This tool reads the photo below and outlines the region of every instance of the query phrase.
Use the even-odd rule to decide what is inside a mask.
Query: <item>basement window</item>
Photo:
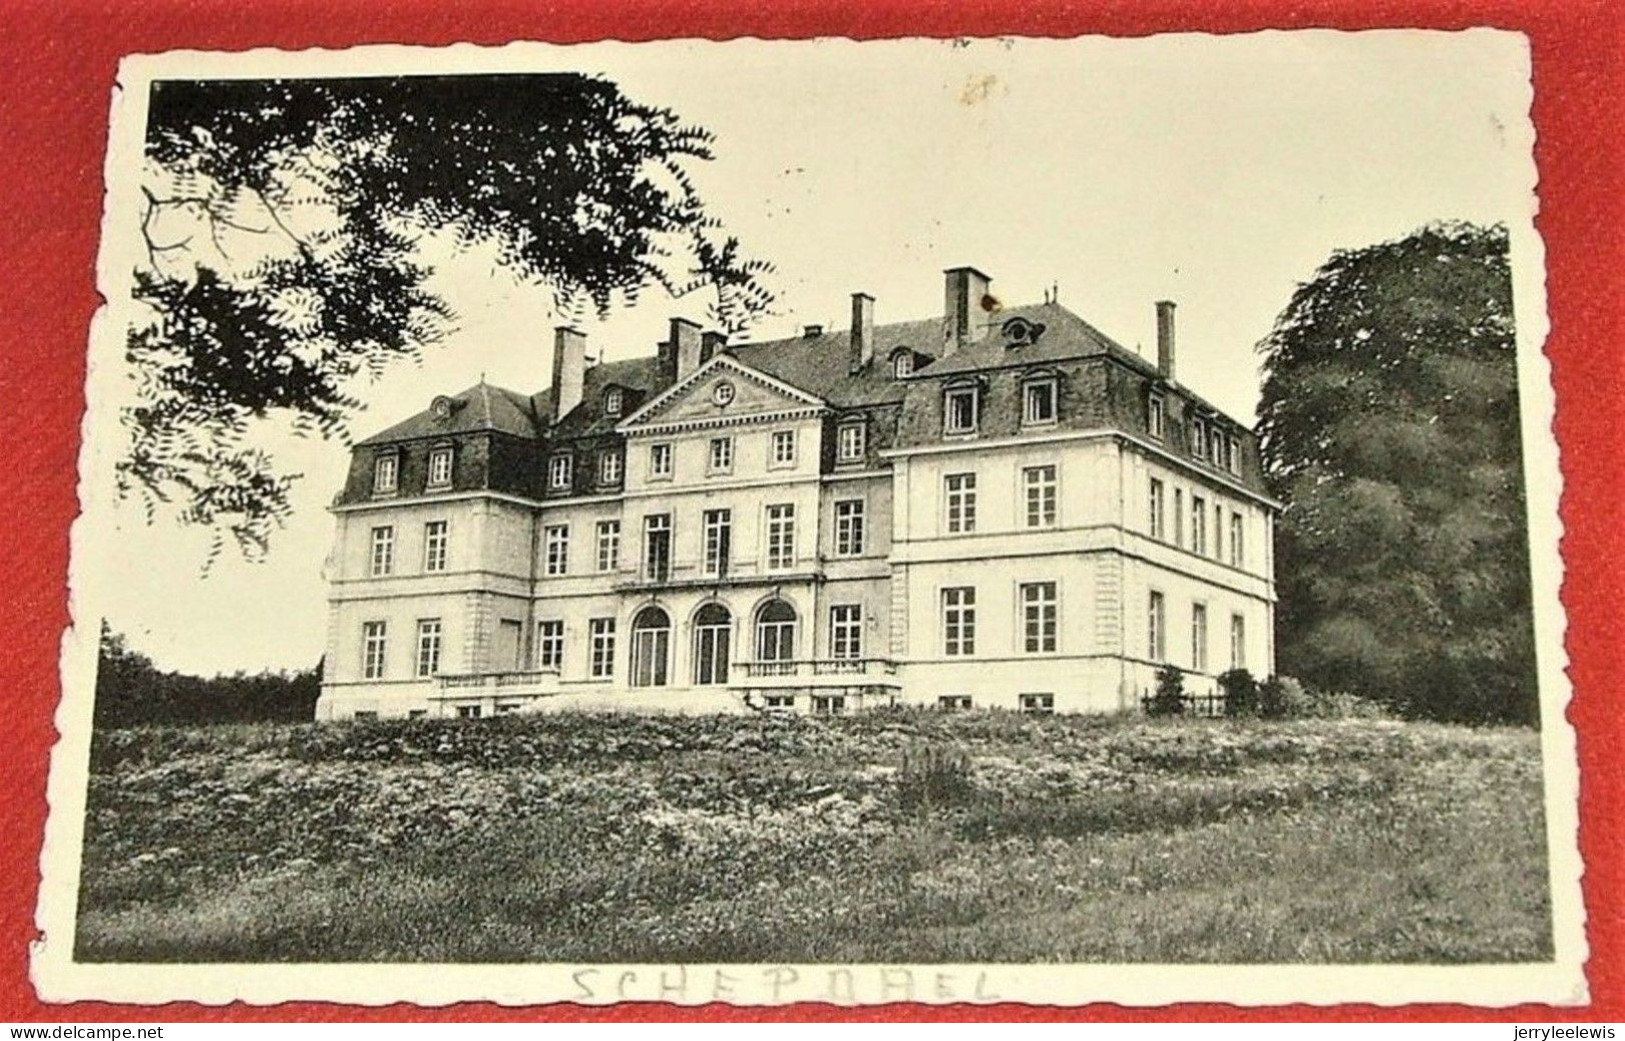
[[[1047,715],[1054,714],[1054,695],[1050,693],[1024,693],[1019,696],[1020,710],[1025,713]]]

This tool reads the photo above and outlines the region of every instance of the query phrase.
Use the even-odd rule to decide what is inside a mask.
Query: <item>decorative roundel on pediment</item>
[[[737,390],[731,381],[724,379],[716,382],[713,386],[711,393],[711,401],[719,407],[726,407],[734,400]]]

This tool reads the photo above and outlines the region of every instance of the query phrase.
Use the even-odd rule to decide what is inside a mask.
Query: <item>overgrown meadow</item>
[[[830,719],[563,715],[490,719],[99,731],[93,747],[77,952],[86,961],[1071,962],[1514,962],[1552,957],[1538,733],[1371,720],[1250,722],[896,712]]]

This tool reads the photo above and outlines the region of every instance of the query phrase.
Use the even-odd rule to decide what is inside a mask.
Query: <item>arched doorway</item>
[[[795,633],[797,618],[794,608],[788,603],[778,598],[767,602],[757,611],[756,634],[756,659],[762,662],[783,662],[793,660],[795,652]]]
[[[632,629],[631,685],[635,687],[664,686],[669,683],[669,670],[671,623],[668,614],[659,607],[651,605],[640,610],[634,618]]]
[[[713,685],[724,684],[728,681],[732,616],[724,605],[710,602],[699,609],[694,618],[694,685]]]

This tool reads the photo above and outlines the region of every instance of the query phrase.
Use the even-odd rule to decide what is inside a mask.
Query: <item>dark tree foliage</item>
[[[1277,538],[1278,644],[1281,669],[1321,689],[1347,691],[1389,702],[1408,714],[1460,721],[1537,721],[1530,587],[1507,234],[1504,228],[1451,223],[1426,226],[1402,240],[1334,254],[1296,293],[1261,348],[1266,376],[1260,410],[1264,458],[1274,493],[1286,503]]]
[[[306,722],[313,718],[321,680],[321,667],[298,672],[267,672],[205,678],[159,670],[149,658],[128,648],[122,636],[112,631],[104,621],[102,628],[92,725],[100,729],[147,725],[184,725],[261,722]]]
[[[514,277],[552,288],[561,311],[606,310],[656,284],[676,295],[709,288],[712,320],[731,332],[741,331],[772,302],[760,279],[769,265],[746,257],[702,206],[686,167],[710,158],[710,135],[667,110],[638,104],[602,78],[554,74],[329,80],[165,81],[152,86],[140,226],[146,249],[133,289],[147,316],[128,331],[127,356],[139,382],[139,403],[123,415],[132,444],[118,467],[121,494],[142,493],[150,513],[167,505],[185,522],[209,526],[254,556],[288,512],[289,475],[256,442],[256,426],[269,417],[289,423],[296,432],[342,438],[356,408],[355,384],[442,337],[455,317],[433,287],[424,248],[490,247]]]

